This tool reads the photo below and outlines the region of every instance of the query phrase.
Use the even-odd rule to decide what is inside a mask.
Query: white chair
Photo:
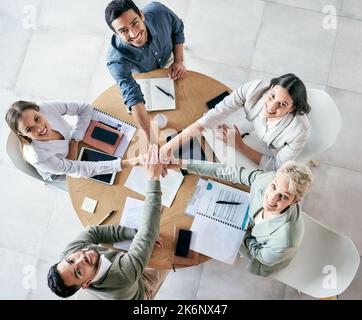
[[[308,102],[311,107],[311,111],[308,115],[308,118],[311,124],[311,134],[304,148],[298,157],[297,161],[308,162],[321,154],[331,147],[336,141],[342,125],[342,121],[340,113],[337,106],[334,101],[328,93],[322,90],[316,89],[307,89]]]
[[[11,161],[15,167],[25,174],[34,178],[46,184],[47,185],[56,187],[64,191],[67,191],[66,181],[60,181],[48,182],[44,181],[34,167],[25,161],[21,152],[20,144],[17,138],[13,132],[10,132],[7,141],[6,147],[7,153]]]
[[[323,298],[336,296],[345,291],[355,277],[359,266],[360,258],[359,254],[353,242],[347,237],[329,229],[318,222],[303,212],[304,224],[304,236],[301,245],[291,263],[285,268],[270,276],[297,290],[310,296],[317,298]]]

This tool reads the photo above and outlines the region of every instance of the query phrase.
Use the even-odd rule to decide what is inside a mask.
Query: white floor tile
[[[0,246],[22,253],[34,256],[38,256],[39,252],[50,217],[54,200],[58,191],[50,188],[39,182],[33,178],[23,175],[15,169],[10,169],[0,165],[0,174],[2,181],[6,181],[6,184],[2,184],[0,188],[2,197],[2,213],[0,228]]]
[[[0,247],[1,264],[0,265],[0,300],[6,300],[11,299],[22,300],[26,299],[30,288],[34,288],[36,285],[36,265],[37,261],[35,257],[19,253],[19,252]]]
[[[13,89],[22,66],[25,55],[32,35],[32,31],[24,29],[20,20],[16,20],[4,15],[0,12],[0,48],[2,48],[0,51],[0,88]]]
[[[176,272],[170,271],[165,281],[161,287],[155,298],[157,300],[191,300],[195,299],[199,284],[203,268],[203,264],[199,265],[180,269],[176,269]]]
[[[82,226],[71,203],[68,193],[64,192],[58,192],[54,202],[54,207],[46,230],[44,234],[44,239],[40,251],[39,257],[47,261],[52,260],[56,263],[58,261],[61,254],[67,244],[74,240],[77,235],[83,230]]]
[[[167,6],[178,15],[178,17],[184,21],[184,23],[187,16],[189,7],[191,0],[181,0],[183,1],[177,0],[165,0],[160,2]]]
[[[96,62],[103,39],[88,35],[75,34],[70,32],[53,29],[43,29],[35,32],[31,41],[16,88],[17,92],[27,93],[47,99],[76,100],[84,100],[90,84],[90,79],[95,69]]]
[[[293,7],[279,5],[272,3],[267,3],[265,7],[262,22],[261,30],[257,40],[256,50],[253,58],[252,69],[269,73],[280,75],[286,73],[294,73],[303,80],[324,85],[327,81],[331,61],[335,38],[336,30],[327,30],[323,29],[323,14]]]
[[[241,258],[237,257],[235,263],[232,265],[222,263],[215,260],[211,260],[205,263],[196,299],[213,299],[217,300],[221,299],[234,300],[255,299],[256,300],[263,299],[278,300],[283,299],[285,291],[285,285],[273,279],[261,277],[252,274],[246,269],[246,264]]]
[[[324,9],[327,13],[327,9],[331,10],[327,7],[332,6],[334,7],[334,11],[338,14],[340,14],[343,0],[266,0],[270,2],[282,4],[290,6],[294,6],[300,8],[308,9],[323,12]]]
[[[185,43],[195,57],[230,65],[242,67],[250,67],[260,24],[265,3],[264,1],[238,0],[228,1],[227,5],[220,5],[220,2],[216,0],[192,0],[189,9],[185,23],[185,35],[186,39]],[[205,11],[207,7],[207,13],[200,14]]]
[[[183,1],[177,0],[160,0],[156,2],[158,2],[164,5],[173,11],[180,19],[184,20],[187,14],[188,10],[189,4],[191,0],[181,0]],[[135,0],[134,2],[141,11],[144,7],[149,4],[155,1],[152,0]]]
[[[13,167],[11,162],[8,157],[6,151],[5,152],[6,148],[7,139],[10,129],[9,129],[5,120],[5,116],[7,111],[9,107],[16,99],[14,92],[9,90],[1,89],[0,90],[0,102],[1,100],[0,109],[0,120],[1,118],[0,125],[0,165],[4,165],[8,166]]]
[[[253,81],[251,80],[259,79],[268,82],[273,78],[281,76],[283,74],[275,74],[259,71],[251,69],[249,74],[249,78],[248,81]],[[307,81],[304,81],[304,79],[301,79],[308,90],[309,89],[317,89],[326,90],[326,86],[324,85],[319,84]],[[300,75],[296,74],[296,76],[300,77]]]
[[[22,21],[20,22],[26,26],[29,26],[29,23],[33,21],[37,22],[44,0],[1,0],[0,5],[0,16],[7,16],[13,19]]]
[[[362,51],[362,21],[343,18],[340,18],[338,33],[335,48],[328,84],[330,86],[342,89],[354,91],[362,93],[362,55],[358,54]]]
[[[74,31],[92,35],[96,34],[105,35],[109,28],[104,17],[104,12],[110,0],[79,0],[75,1],[69,0],[64,0],[60,1],[54,0],[46,0],[39,17],[39,23],[44,26],[48,26],[70,31]],[[89,10],[90,6],[92,10]]]
[[[343,4],[342,15],[343,16],[350,18],[362,20],[362,2],[359,0],[343,0]]]
[[[310,191],[306,196],[303,205],[303,211],[327,227],[350,238],[354,242],[361,255],[362,249],[362,236],[361,232],[362,218],[361,211],[362,177],[362,173],[337,167],[330,166],[320,163],[318,167],[312,170],[315,177],[314,182]]]
[[[354,279],[350,285],[345,292],[339,295],[338,298],[340,300],[362,300],[362,267],[361,262],[357,273]]]
[[[317,300],[319,299],[310,296],[303,293],[302,294],[298,294],[298,291],[295,289],[287,286],[286,289],[284,297],[284,300]]]
[[[98,96],[111,86],[116,83],[109,71],[106,65],[106,57],[110,42],[110,37],[107,37],[103,44],[98,57],[97,60],[95,71],[92,76],[90,87],[87,96],[87,101],[91,102],[95,100]]]
[[[185,56],[186,68],[189,70],[195,71],[209,76],[219,81],[233,90],[238,88],[243,85],[247,81],[248,75],[248,69],[240,67],[236,67],[219,63],[206,60],[194,57],[187,49],[185,52]]]
[[[33,288],[29,290],[28,299],[31,300],[60,300],[63,299],[59,297],[53,293],[52,293],[47,284],[47,275],[50,268],[55,262],[51,262],[39,259],[37,263],[36,268],[36,286]]]

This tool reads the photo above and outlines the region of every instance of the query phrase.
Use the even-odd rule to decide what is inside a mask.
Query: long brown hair
[[[5,119],[9,127],[15,134],[19,141],[20,141],[21,145],[28,144],[31,142],[31,139],[21,134],[18,129],[19,120],[20,120],[24,111],[31,109],[37,111],[39,111],[39,106],[32,102],[19,100],[19,101],[14,102],[9,109],[6,114]]]

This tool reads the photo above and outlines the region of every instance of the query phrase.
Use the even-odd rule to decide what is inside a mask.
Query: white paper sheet
[[[162,195],[162,204],[167,207],[171,207],[173,201],[184,178],[182,174],[174,170],[168,170],[168,175],[164,178],[162,177],[160,178]],[[148,178],[144,168],[140,167],[133,167],[124,186],[130,189],[145,196],[147,192],[147,186]]]
[[[120,224],[122,226],[137,229],[139,228],[140,222],[144,207],[144,201],[136,199],[131,197],[127,197],[122,214]],[[124,241],[113,244],[114,247],[123,250],[128,250],[130,246],[132,241],[128,240],[129,241]]]

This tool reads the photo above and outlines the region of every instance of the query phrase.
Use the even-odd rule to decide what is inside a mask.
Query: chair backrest
[[[308,115],[308,118],[311,124],[311,134],[304,148],[298,157],[298,161],[306,162],[321,154],[333,145],[337,138],[342,125],[342,121],[340,113],[337,106],[334,101],[328,93],[322,90],[316,89],[307,89],[308,102],[311,107],[311,111]]]
[[[20,145],[20,143],[17,138],[13,132],[10,132],[7,141],[6,147],[7,153],[14,166],[22,172],[41,181],[43,181],[42,177],[39,174],[34,167],[25,161],[21,152]]]
[[[353,242],[347,237],[331,230],[321,224],[303,212],[305,229],[302,243],[291,263],[285,268],[270,276],[304,293],[317,298],[322,298],[335,296],[345,291],[352,281],[357,272],[360,260],[359,254]]]
[[[10,131],[8,138],[6,146],[7,153],[11,161],[15,167],[25,174],[34,178],[50,186],[53,186],[59,189],[67,192],[67,186],[65,176],[62,176],[57,179],[53,181],[45,182],[35,168],[24,160],[20,147],[20,143],[14,133]]]

